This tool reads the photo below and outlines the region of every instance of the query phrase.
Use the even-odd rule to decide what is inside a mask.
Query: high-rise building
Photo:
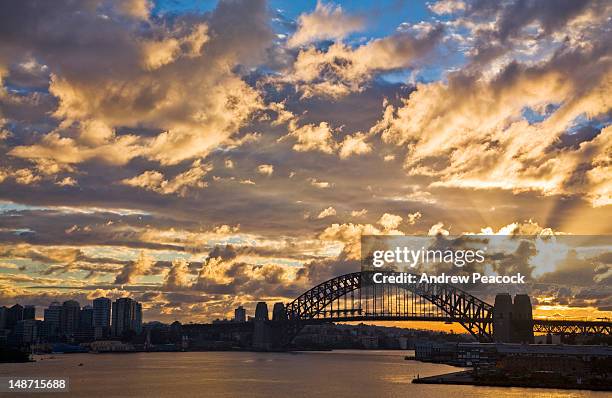
[[[61,334],[65,336],[73,336],[75,332],[79,327],[80,317],[80,305],[77,301],[71,300],[63,302],[62,307],[61,319],[60,326]]]
[[[235,309],[234,321],[237,322],[246,322],[246,310],[241,306],[239,306],[239,307]]]
[[[110,333],[111,319],[111,300],[105,297],[101,297],[93,300],[93,317],[94,331],[95,339],[103,339],[108,337]]]
[[[87,305],[80,310],[79,315],[79,326],[77,330],[74,335],[75,341],[80,342],[89,342],[94,340],[95,334],[93,323],[93,306]]]
[[[26,320],[32,320],[36,318],[36,313],[35,306],[33,305],[27,305],[24,307],[23,314],[23,319]]]
[[[101,297],[93,300],[93,319],[95,327],[110,327],[111,321],[111,300],[105,297]]]
[[[14,335],[15,343],[20,344],[28,344],[35,343],[39,341],[40,337],[42,322],[34,319],[24,319],[16,323],[14,330]]]
[[[1,306],[0,309],[0,331],[6,329],[6,326],[8,314],[8,308],[5,306]]]
[[[63,308],[59,302],[52,302],[48,308],[44,310],[44,316],[45,332],[46,336],[50,338],[60,336],[61,330],[61,324]]]
[[[116,337],[121,337],[127,332],[131,331],[139,334],[142,330],[142,308],[140,303],[130,298],[121,298],[112,303],[112,334]]]
[[[141,303],[137,302],[136,303],[135,308],[135,312],[134,321],[132,326],[134,331],[138,332],[136,333],[141,333],[142,331],[143,318],[142,317],[142,307]]]
[[[94,311],[92,306],[86,305],[80,310],[79,319],[79,328],[84,329],[93,327],[93,323]]]
[[[6,329],[11,329],[11,330],[15,327],[16,323],[22,320],[23,320],[23,306],[19,305],[20,304],[16,304],[14,305],[8,309],[7,313],[6,322]]]

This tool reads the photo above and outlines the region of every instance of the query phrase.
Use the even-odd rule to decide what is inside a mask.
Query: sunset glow
[[[203,322],[230,317],[240,304],[253,316],[258,300],[289,302],[325,279],[360,270],[360,236],[369,235],[501,234],[506,235],[572,234],[590,236],[612,234],[612,3],[608,1],[548,2],[532,7],[530,2],[375,2],[346,3],[245,0],[202,2],[84,0],[0,2],[0,305],[33,304],[40,310],[53,301],[76,300],[83,304],[97,297],[131,297],[142,303],[144,320]],[[532,296],[535,317],[612,318],[612,259],[609,252],[546,252],[544,246],[516,253],[515,261],[494,265],[526,273],[532,278],[523,291]],[[396,324],[461,332],[455,325],[401,322]],[[492,303],[494,289],[476,295]]]

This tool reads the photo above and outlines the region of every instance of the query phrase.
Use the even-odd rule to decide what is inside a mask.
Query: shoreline
[[[486,380],[478,380],[474,378],[472,370],[462,371],[420,378],[411,380],[415,384],[432,384],[455,385],[467,385],[493,387],[514,387],[529,388],[552,389],[577,390],[602,391],[612,391],[612,385],[608,386],[602,386],[583,384],[556,383],[552,382],[547,384],[543,382],[527,383],[523,381],[513,380],[502,380],[498,381]]]

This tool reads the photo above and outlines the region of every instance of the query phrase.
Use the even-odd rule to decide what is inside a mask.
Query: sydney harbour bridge
[[[263,302],[258,303],[254,321],[248,325],[228,324],[224,328],[253,328],[253,348],[257,350],[276,350],[286,348],[304,326],[317,323],[363,321],[430,321],[459,324],[479,342],[505,342],[528,343],[533,342],[534,333],[545,334],[571,334],[612,335],[612,323],[609,319],[589,321],[585,320],[533,319],[530,298],[526,295],[517,295],[513,298],[508,294],[498,294],[492,305],[453,285],[436,283],[380,284],[372,282],[373,272],[361,271],[335,277],[313,287],[288,304],[275,303],[272,312],[272,319],[269,318],[267,304]]]

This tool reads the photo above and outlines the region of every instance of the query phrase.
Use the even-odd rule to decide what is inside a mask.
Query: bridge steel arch
[[[439,309],[444,316],[432,317],[426,320],[436,320],[459,323],[473,336],[480,342],[493,342],[493,306],[462,290],[449,284],[425,283],[414,284],[402,284],[397,286],[425,299]],[[290,303],[286,305],[287,320],[294,325],[290,334],[294,337],[304,325],[324,320],[333,320],[326,318],[327,308],[341,298],[368,288],[365,282],[372,278],[373,272],[355,272],[336,277],[319,284],[309,290]],[[344,316],[339,316],[333,321],[374,320],[400,320],[413,318],[398,316],[380,316],[368,317],[356,308],[343,309]]]

